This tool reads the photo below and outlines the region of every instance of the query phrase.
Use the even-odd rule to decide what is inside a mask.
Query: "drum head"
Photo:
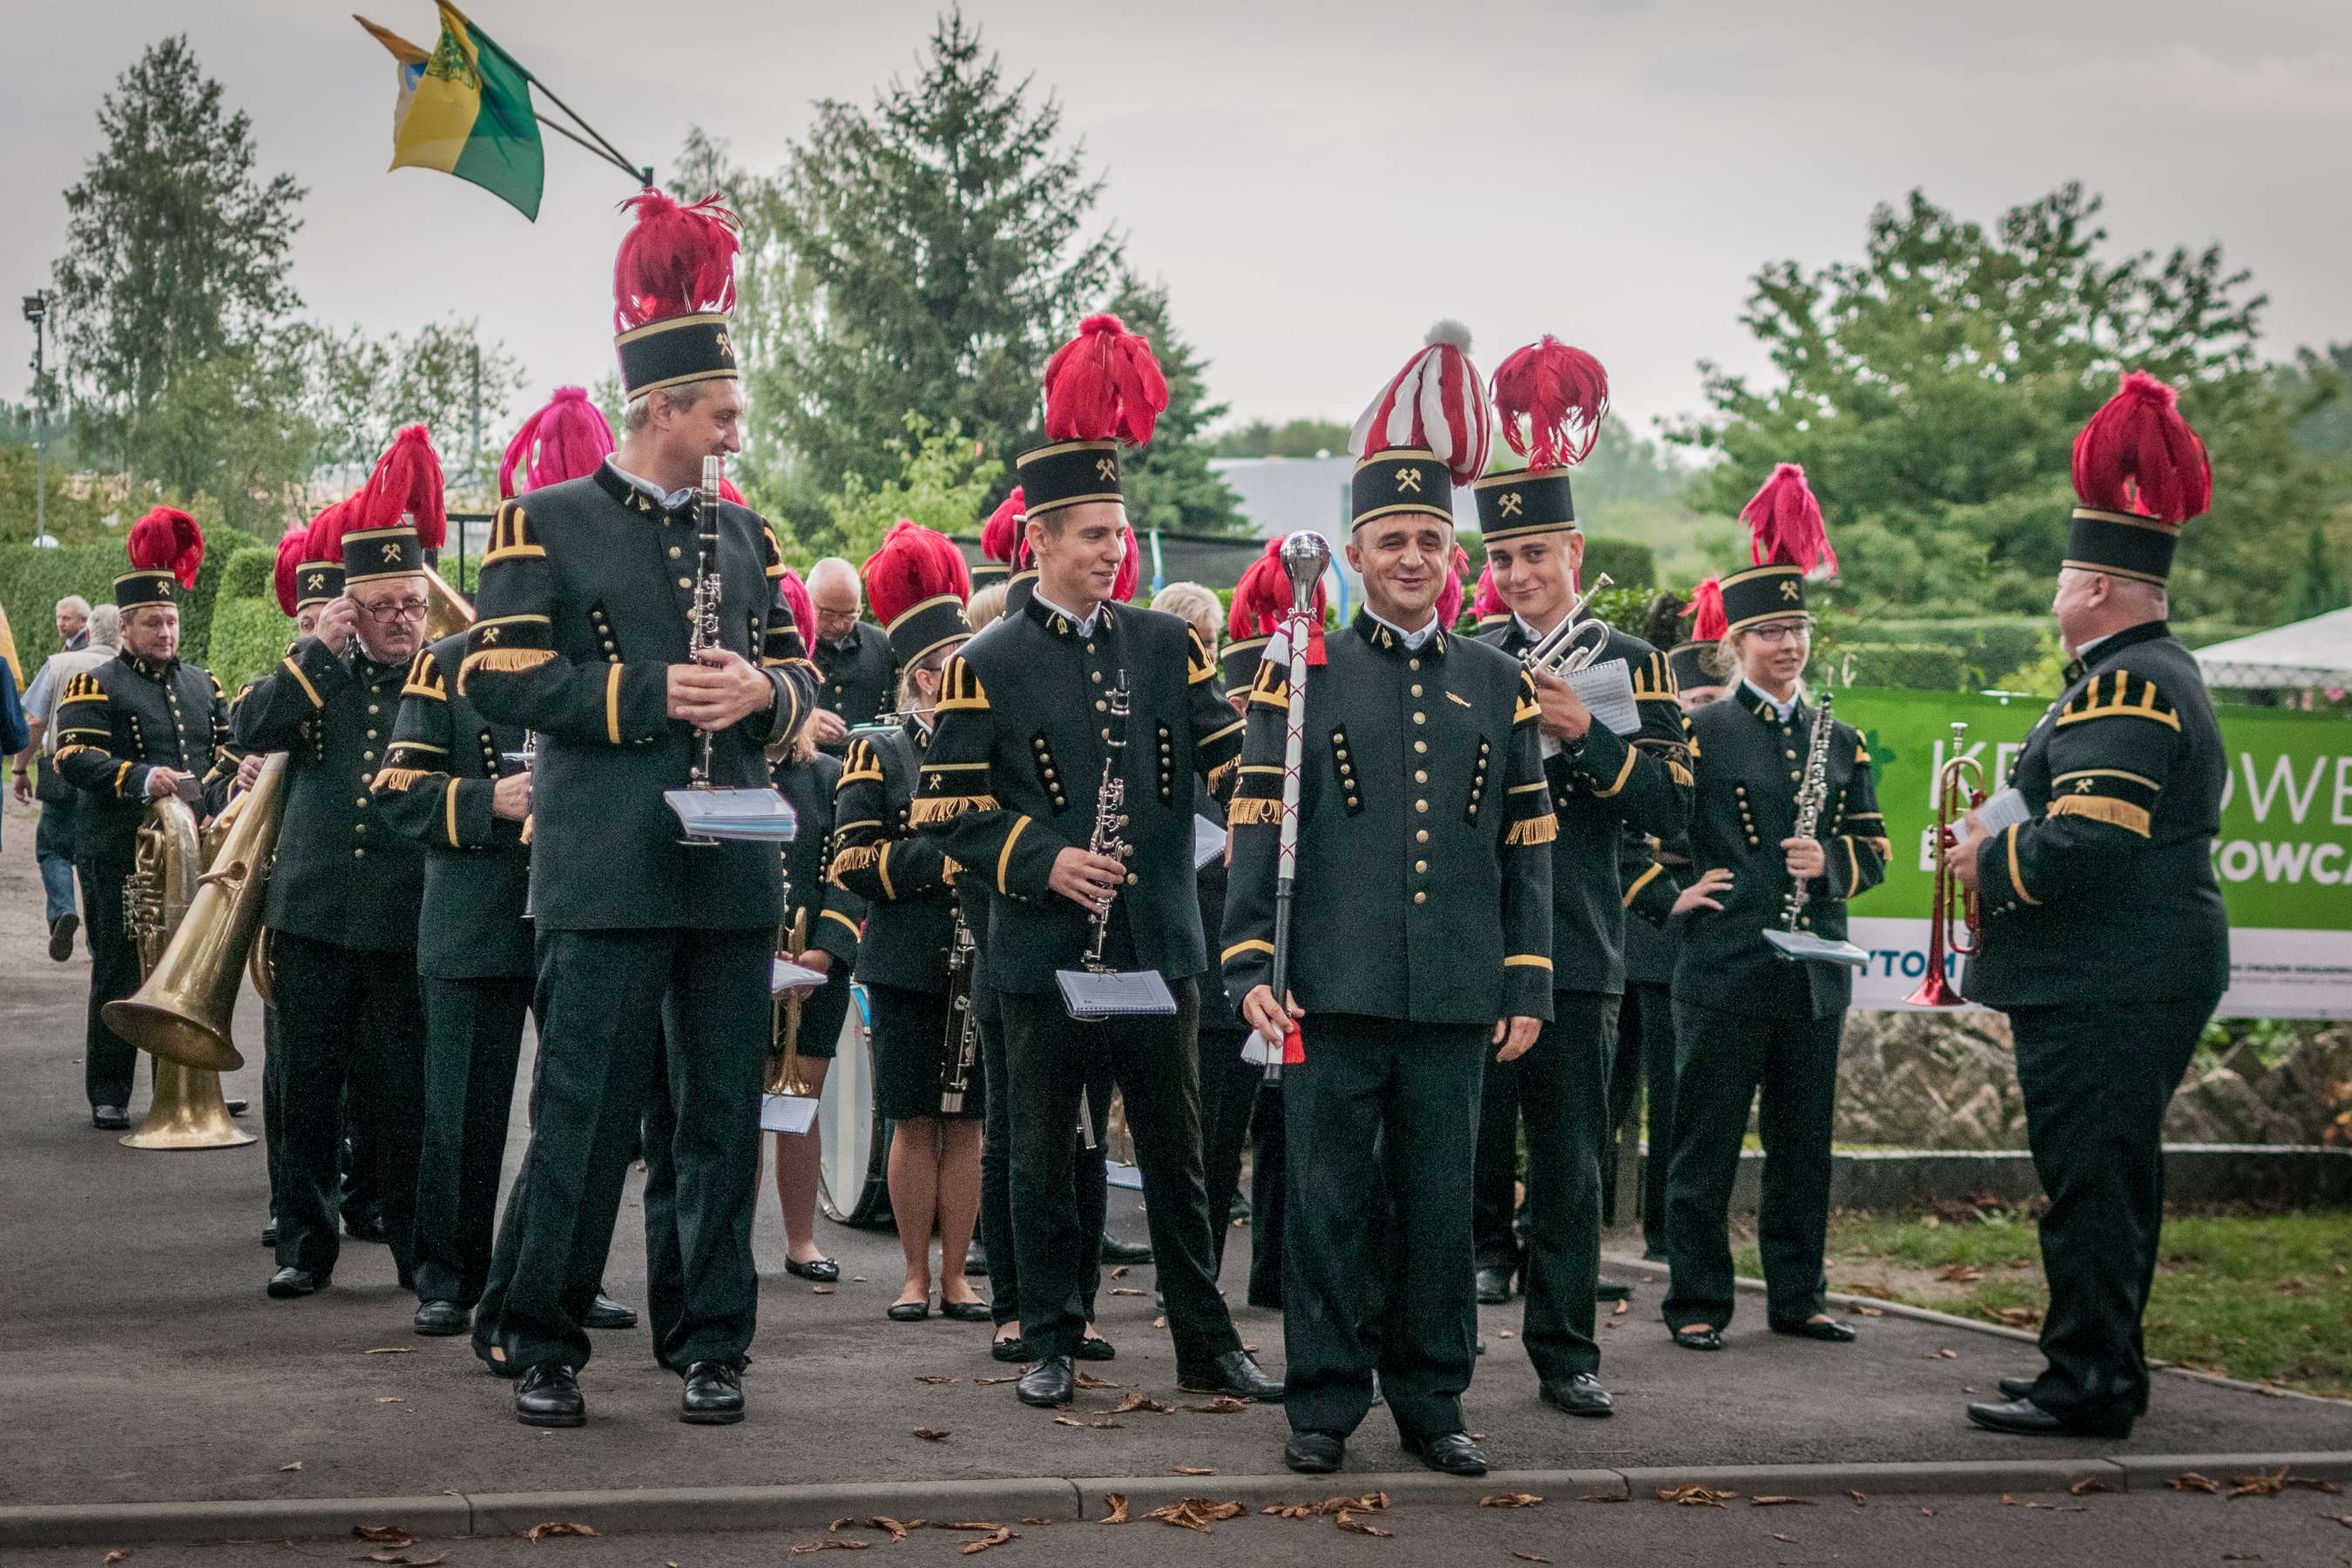
[[[889,1215],[887,1179],[887,1127],[876,1112],[873,1089],[875,1079],[869,1033],[865,1026],[866,1002],[862,986],[852,990],[856,1005],[847,1009],[838,1047],[822,1092],[818,1123],[823,1135],[820,1205],[826,1217],[843,1225],[867,1226],[887,1224]]]

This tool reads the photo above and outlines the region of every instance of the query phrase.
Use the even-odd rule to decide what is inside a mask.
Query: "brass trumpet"
[[[796,986],[772,1001],[772,1055],[763,1089],[767,1094],[800,1098],[814,1098],[816,1091],[804,1078],[798,1041],[807,988]],[[806,910],[795,913],[789,926],[778,928],[780,955],[793,960],[805,949],[808,921]]]
[[[1927,1009],[1963,1005],[1966,998],[1948,981],[1945,965],[1946,952],[1965,957],[1978,950],[1981,928],[1978,896],[1961,885],[1945,864],[1942,852],[1957,843],[1959,818],[1985,803],[1982,763],[1964,754],[1967,722],[1952,722],[1952,752],[1938,772],[1936,789],[1937,826],[1934,840],[1937,849],[1927,973],[1906,1005]],[[1953,929],[1956,923],[1965,934],[1965,941]]]
[[[1607,649],[1611,627],[1597,617],[1582,618],[1584,611],[1602,590],[1612,585],[1612,578],[1604,573],[1598,575],[1592,585],[1575,599],[1559,626],[1541,637],[1520,656],[1523,667],[1532,672],[1558,678],[1587,668]]]

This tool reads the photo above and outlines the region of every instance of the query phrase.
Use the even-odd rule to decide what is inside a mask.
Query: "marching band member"
[[[2147,1407],[2149,1384],[2140,1336],[2163,1215],[2163,1117],[2231,975],[2227,918],[2210,861],[2225,785],[2226,756],[2197,661],[2168,632],[2166,586],[2181,525],[2209,508],[2211,471],[2201,442],[2179,414],[2172,388],[2137,372],[2076,437],[2073,469],[2078,498],[2053,610],[2071,658],[2068,687],[2030,733],[2009,775],[2030,817],[1990,835],[1976,816],[1946,859],[1981,910],[1981,948],[1965,973],[1965,994],[2008,1014],[2036,1172],[2051,1202],[2039,1227],[2051,1303],[2039,1337],[2046,1365],[2036,1379],[2001,1379],[2006,1402],[1969,1405],[1976,1425],[2005,1432],[2122,1437]]]
[[[1566,679],[1538,669],[1531,675],[1540,708],[1546,777],[1559,825],[1552,847],[1551,1015],[1532,1049],[1514,1061],[1486,1061],[1476,1174],[1480,1300],[1507,1297],[1520,1113],[1525,1112],[1528,1228],[1522,1339],[1538,1373],[1542,1401],[1571,1415],[1607,1417],[1614,1405],[1600,1379],[1596,1325],[1603,1153],[1610,1141],[1609,1092],[1620,995],[1624,986],[1624,913],[1620,867],[1626,832],[1677,838],[1687,825],[1691,787],[1689,731],[1665,658],[1645,641],[1594,619],[1600,632],[1577,634],[1594,665],[1622,659],[1630,673],[1641,729],[1629,738],[1599,721]],[[1493,383],[1506,437],[1528,466],[1479,479],[1474,488],[1492,581],[1512,616],[1483,639],[1522,662],[1574,614],[1586,542],[1573,511],[1569,468],[1590,453],[1608,403],[1605,372],[1594,358],[1549,337],[1507,358]]]
[[[1834,573],[1836,562],[1801,468],[1782,463],[1744,510],[1755,565],[1723,576],[1724,667],[1741,675],[1734,695],[1691,716],[1697,788],[1691,832],[1695,879],[1676,900],[1685,921],[1674,986],[1675,1147],[1668,1181],[1667,1245],[1673,1278],[1663,1313],[1678,1346],[1719,1351],[1735,1306],[1727,1211],[1751,1105],[1761,1087],[1760,1129],[1767,1157],[1758,1228],[1768,1288],[1767,1323],[1773,1331],[1836,1343],[1854,1339],[1853,1330],[1825,1313],[1823,1267],[1838,1050],[1853,973],[1839,963],[1784,961],[1762,936],[1781,924],[1793,878],[1808,893],[1798,927],[1826,939],[1844,937],[1847,900],[1882,881],[1889,848],[1866,751],[1856,730],[1834,719],[1825,733],[1802,686],[1811,625],[1803,593],[1807,575]],[[1794,836],[1812,746],[1824,746],[1825,794],[1814,837]]]
[[[782,855],[787,914],[776,954],[825,975],[823,984],[806,991],[800,1001],[795,1042],[802,1082],[812,1096],[821,1093],[852,1003],[851,979],[866,913],[866,900],[828,875],[835,847],[835,794],[843,763],[818,749],[810,726],[804,726],[779,751],[772,751],[771,779],[796,813],[797,833]],[[774,1182],[787,1239],[786,1273],[824,1285],[839,1279],[840,1265],[819,1248],[814,1233],[822,1163],[822,1117],[799,1134],[777,1131],[772,1138]],[[807,588],[788,566],[778,582],[796,625],[814,624]],[[785,939],[798,931],[798,945]]]
[[[225,802],[226,790],[205,785],[229,732],[226,700],[208,669],[179,660],[181,597],[195,582],[205,547],[201,529],[187,513],[159,506],[135,523],[124,540],[131,569],[114,580],[114,601],[121,612],[121,652],[68,678],[56,706],[57,745],[51,763],[81,795],[75,804],[76,859],[89,921],[87,938],[92,959],[87,1016],[85,1085],[94,1128],[125,1130],[139,1053],[101,1020],[103,1005],[131,996],[142,981],[140,954],[124,920],[125,883],[133,871],[135,839],[151,801],[181,795],[201,822]]]
[[[1475,1364],[1470,1195],[1483,1058],[1493,1050],[1515,1059],[1531,1047],[1551,1007],[1550,845],[1558,830],[1538,752],[1537,694],[1512,658],[1440,626],[1434,608],[1454,550],[1450,490],[1484,469],[1490,419],[1463,330],[1444,322],[1358,421],[1349,562],[1363,577],[1364,605],[1347,628],[1329,637],[1307,682],[1288,999],[1271,987],[1289,668],[1266,662],[1252,690],[1222,947],[1225,988],[1263,1038],[1281,1042],[1299,1017],[1305,1060],[1283,1074],[1288,1178],[1284,1304],[1291,1431],[1285,1463],[1305,1474],[1336,1470],[1380,1384],[1407,1448],[1435,1470],[1483,1475],[1486,1456],[1466,1430],[1460,1402]]]
[[[283,1116],[276,1270],[266,1288],[272,1298],[302,1298],[326,1287],[340,1253],[333,1199],[348,1103],[357,1159],[371,1164],[401,1286],[414,1287],[414,1213],[422,1134],[424,1027],[416,963],[425,853],[384,821],[368,785],[390,752],[404,677],[420,647],[426,608],[423,533],[444,527],[440,470],[422,426],[402,430],[352,506],[325,514],[317,552],[334,539],[343,564],[341,591],[268,679],[245,696],[236,711],[236,741],[253,752],[289,753],[279,850],[265,908],[278,997],[275,1092]]]
[[[1181,1387],[1274,1400],[1283,1393],[1243,1348],[1213,1279],[1211,1232],[1200,1155],[1195,1047],[1199,977],[1207,965],[1192,863],[1195,774],[1221,789],[1238,755],[1240,726],[1221,697],[1208,654],[1180,619],[1110,603],[1130,547],[1119,488],[1118,440],[1145,441],[1166,402],[1166,384],[1146,344],[1110,316],[1095,316],[1050,361],[1045,374],[1047,445],[1018,460],[1037,583],[1027,602],[950,660],[912,820],[939,835],[949,856],[991,887],[987,958],[1005,1024],[1013,1142],[1012,1195],[1024,1331],[1035,1364],[1015,1389],[1024,1403],[1048,1407],[1069,1400],[1085,1326],[1079,1279],[1097,1241],[1080,1229],[1071,1205],[1074,1127],[1088,1068],[1107,1064],[1128,1105]],[[1174,999],[1176,1013],[1086,1021],[1070,1017],[1055,976],[1088,953],[1100,912],[1104,963],[1116,972],[1158,971]],[[1098,820],[1099,778],[1116,755],[1125,793],[1118,823]],[[1113,731],[1113,698],[1125,704],[1124,732]]]
[[[861,619],[862,590],[858,571],[840,557],[824,557],[813,565],[804,584],[814,616],[810,652],[820,677],[817,710],[808,724],[818,748],[838,756],[846,749],[850,729],[870,723],[890,708],[900,684],[900,668],[882,627]]]
[[[627,407],[620,447],[591,474],[503,504],[495,521],[457,688],[489,719],[536,731],[531,883],[541,1027],[529,1149],[502,1216],[477,1327],[488,1361],[516,1374],[515,1416],[526,1426],[578,1426],[586,1417],[577,1373],[591,1353],[583,1321],[595,1301],[637,1128],[644,1130],[649,1321],[656,1359],[683,1380],[678,1418],[697,1426],[736,1423],[746,1411],[740,1378],[758,1315],[751,1228],[760,1184],[757,1104],[770,1026],[770,954],[782,911],[780,861],[772,847],[754,842],[687,843],[663,793],[689,784],[707,740],[710,786],[769,788],[765,746],[790,738],[814,703],[815,677],[776,584],[784,567],[772,531],[752,511],[720,499],[709,517],[697,493],[707,458],[739,451],[742,396],[730,330],[736,224],[715,199],[688,208],[650,189],[631,201],[636,219],[615,264],[617,346]],[[716,590],[716,642],[697,647],[696,600]],[[707,577],[698,564],[703,533],[715,533]]]
[[[856,962],[871,1009],[876,1108],[893,1125],[887,1167],[891,1205],[906,1264],[902,1289],[886,1314],[892,1321],[915,1322],[929,1317],[932,1274],[929,1253],[935,1226],[940,1240],[940,1313],[957,1321],[988,1321],[991,1310],[974,1293],[962,1267],[977,1215],[984,1098],[976,1047],[966,1064],[951,1059],[950,993],[957,921],[951,870],[938,837],[914,834],[908,825],[920,770],[935,740],[941,668],[969,635],[962,615],[970,577],[961,553],[945,535],[902,520],[864,566],[866,585],[900,672],[899,705],[908,716],[894,728],[853,737],[836,785],[835,878],[867,901],[866,931]],[[956,1110],[945,1109],[951,1080],[961,1088]]]

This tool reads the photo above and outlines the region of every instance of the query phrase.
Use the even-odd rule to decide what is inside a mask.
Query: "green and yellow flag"
[[[396,58],[399,93],[394,120],[394,151],[391,167],[413,166],[446,172],[481,186],[535,221],[543,189],[543,153],[526,70],[452,5],[440,3],[440,36],[430,53],[362,16],[353,17]]]

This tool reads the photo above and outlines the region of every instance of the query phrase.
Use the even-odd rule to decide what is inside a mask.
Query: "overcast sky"
[[[2222,244],[2270,295],[2265,351],[2352,338],[2352,6],[2340,0],[1981,0],[1959,7],[1843,0],[1642,4],[1635,0],[1358,0],[1349,6],[1242,0],[1081,6],[1066,0],[979,0],[966,10],[1010,66],[1055,90],[1107,185],[1103,213],[1127,234],[1132,262],[1170,287],[1177,322],[1211,361],[1211,388],[1242,417],[1352,416],[1442,314],[1469,322],[1484,364],[1548,330],[1601,357],[1621,409],[1642,424],[1697,406],[1701,357],[1748,369],[1759,360],[1738,319],[1748,276],[1770,258],[1815,263],[1857,254],[1869,206],[1911,189],[1983,220],[2072,177],[2104,194],[2116,247]],[[10,214],[0,295],[39,286],[65,240],[63,193],[97,146],[96,103],[143,45],[178,27],[255,126],[264,172],[289,171],[310,187],[293,279],[315,318],[391,331],[455,312],[478,317],[523,357],[533,399],[609,370],[610,271],[625,177],[550,136],[546,200],[535,226],[477,187],[424,170],[388,172],[393,62],[336,5],[316,0],[0,0],[9,45],[0,69],[0,210]],[[692,121],[727,140],[745,165],[772,169],[824,96],[866,101],[880,80],[915,72],[936,5],[901,1],[477,0],[467,14],[637,161],[668,165]],[[429,0],[360,0],[372,18],[430,47]],[[13,339],[0,388],[20,396],[23,341]]]

